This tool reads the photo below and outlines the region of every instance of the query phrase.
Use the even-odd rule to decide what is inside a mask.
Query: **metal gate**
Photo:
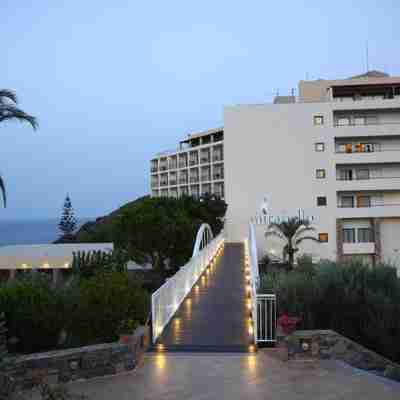
[[[257,294],[257,328],[256,339],[257,343],[263,343],[267,344],[276,342],[276,329],[277,321],[276,314],[277,316],[276,303],[276,294]]]

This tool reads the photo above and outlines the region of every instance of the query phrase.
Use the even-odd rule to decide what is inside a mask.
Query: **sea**
[[[58,228],[59,219],[42,219],[38,220],[0,220],[0,246],[22,244],[47,244],[54,241],[60,237],[60,232]],[[84,219],[78,221],[78,227],[79,227],[90,219]]]

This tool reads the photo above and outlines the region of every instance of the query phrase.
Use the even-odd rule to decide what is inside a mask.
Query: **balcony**
[[[168,170],[168,167],[165,163],[164,165],[160,165],[160,171],[164,171]]]
[[[160,182],[160,186],[168,186],[168,181],[167,180],[163,180]]]
[[[363,179],[352,179],[348,180],[337,177],[336,184],[336,191],[376,191],[395,190],[399,190],[400,184],[400,176],[396,177],[378,177]]]
[[[187,184],[188,183],[188,179],[186,178],[180,178],[179,181],[180,184]]]
[[[151,169],[152,174],[153,173],[158,172],[158,167],[156,166],[152,166]]]
[[[210,163],[210,158],[208,157],[201,157],[201,164],[205,164]]]
[[[151,188],[157,188],[158,186],[158,181],[152,181],[151,184]]]
[[[175,179],[170,179],[170,186],[174,186],[177,185],[177,180]]]
[[[172,170],[177,169],[177,163],[170,163],[169,165],[169,169]]]
[[[387,150],[383,150],[367,152],[335,152],[335,160],[336,164],[345,164],[372,163],[370,164],[379,163],[397,163],[400,159],[400,147],[395,149]]]
[[[187,163],[186,161],[181,161],[179,164],[179,168],[186,168],[188,164]]]
[[[190,159],[189,164],[191,166],[196,165],[198,164],[198,160],[196,159]]]
[[[336,212],[336,218],[344,219],[359,218],[385,218],[400,217],[400,204],[390,203],[385,203],[387,204],[373,205],[365,207],[345,207],[338,205]]]
[[[213,155],[213,161],[216,162],[222,161],[223,159],[222,155],[215,155],[217,154]]]
[[[224,179],[224,177],[223,173],[214,173],[213,175],[213,179],[216,180],[220,180]]]
[[[334,124],[335,129],[334,136],[339,138],[340,137],[357,137],[384,136],[391,136],[400,135],[400,122],[395,122],[393,123],[386,123],[364,124],[356,124],[342,125]]]
[[[202,175],[201,177],[201,181],[204,182],[210,181],[210,177],[211,179],[210,175]]]
[[[355,255],[370,254],[374,254],[375,252],[375,243],[373,242],[369,242],[365,243],[343,243],[343,254],[346,255]]]
[[[190,181],[191,183],[195,183],[199,182],[199,177],[197,176],[193,177],[190,177]]]

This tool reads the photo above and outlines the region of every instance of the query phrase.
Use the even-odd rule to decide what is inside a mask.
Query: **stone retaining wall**
[[[109,343],[94,345],[71,349],[37,353],[16,358],[16,362],[8,373],[13,379],[15,384],[18,389],[27,389],[32,387],[39,377],[44,378],[50,383],[62,383],[78,379],[86,379],[101,376],[116,374],[120,372],[132,370],[137,366],[141,359],[149,344],[149,331],[148,327],[139,327],[132,335],[128,336],[126,343]]]
[[[284,340],[288,348],[288,358],[308,357],[321,358],[332,358],[341,360],[357,368],[368,370],[383,371],[389,367],[399,368],[399,365],[345,337],[332,330],[300,330],[295,332]]]

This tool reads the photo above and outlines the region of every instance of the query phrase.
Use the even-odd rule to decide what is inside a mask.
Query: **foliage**
[[[372,268],[358,260],[345,264],[329,262],[323,262],[315,266],[304,264],[289,273],[280,273],[262,276],[262,291],[268,291],[273,290],[277,295],[279,312],[302,317],[302,329],[332,329],[395,361],[400,361],[400,344],[398,340],[400,336],[400,281],[397,277],[395,268],[385,265],[378,265]]]
[[[31,125],[33,129],[37,129],[38,123],[36,118],[24,112],[24,111],[17,107],[18,101],[16,94],[13,91],[5,89],[0,89],[0,123],[9,120],[17,120],[21,122],[27,122]],[[0,175],[0,193],[1,193],[4,206],[6,206],[7,201],[6,196],[5,183]]]
[[[111,252],[97,251],[89,251],[91,252],[79,251],[73,253],[72,272],[83,278],[89,278],[93,276],[98,272],[111,271],[123,272],[127,270],[127,264],[129,260],[129,256],[126,250],[122,249],[118,249]]]
[[[125,319],[121,321],[118,327],[118,333],[121,334],[132,334],[135,329],[139,326],[138,321],[131,319]]]
[[[64,324],[65,315],[64,314],[65,309],[64,304],[63,293],[53,288],[50,279],[38,273],[24,278],[13,280],[3,285],[0,289],[0,308],[4,311],[6,319],[8,323],[8,331],[9,337],[17,338],[16,351],[26,353],[47,350],[53,348],[57,345],[59,334]]]
[[[225,204],[219,200],[206,199],[200,202],[189,197],[183,197],[179,199],[165,198],[145,198],[123,213],[119,219],[115,237],[117,246],[127,249],[132,259],[139,263],[150,262],[155,269],[163,274],[172,273],[187,262],[191,255],[196,234],[202,222],[209,223],[216,235],[222,228],[222,219],[226,208]]]
[[[63,235],[69,236],[70,235],[75,231],[77,225],[77,221],[75,217],[74,212],[71,201],[69,195],[67,195],[64,202],[62,217],[58,226]]]
[[[130,319],[140,323],[144,323],[146,319],[149,307],[149,298],[147,292],[144,291],[137,282],[132,280],[126,272],[100,272],[90,278],[81,280],[69,289],[76,294],[70,296],[70,308],[68,311],[69,318],[66,329],[69,334],[81,345],[108,342],[116,340],[118,333],[118,329],[122,321]]]
[[[298,217],[292,217],[279,223],[271,223],[268,228],[265,234],[265,238],[272,237],[276,237],[284,242],[283,255],[284,259],[288,258],[289,267],[293,268],[294,262],[294,254],[299,251],[299,246],[303,241],[310,240],[318,242],[318,239],[310,235],[315,232],[315,228],[310,225],[310,221],[307,219],[302,219]]]

